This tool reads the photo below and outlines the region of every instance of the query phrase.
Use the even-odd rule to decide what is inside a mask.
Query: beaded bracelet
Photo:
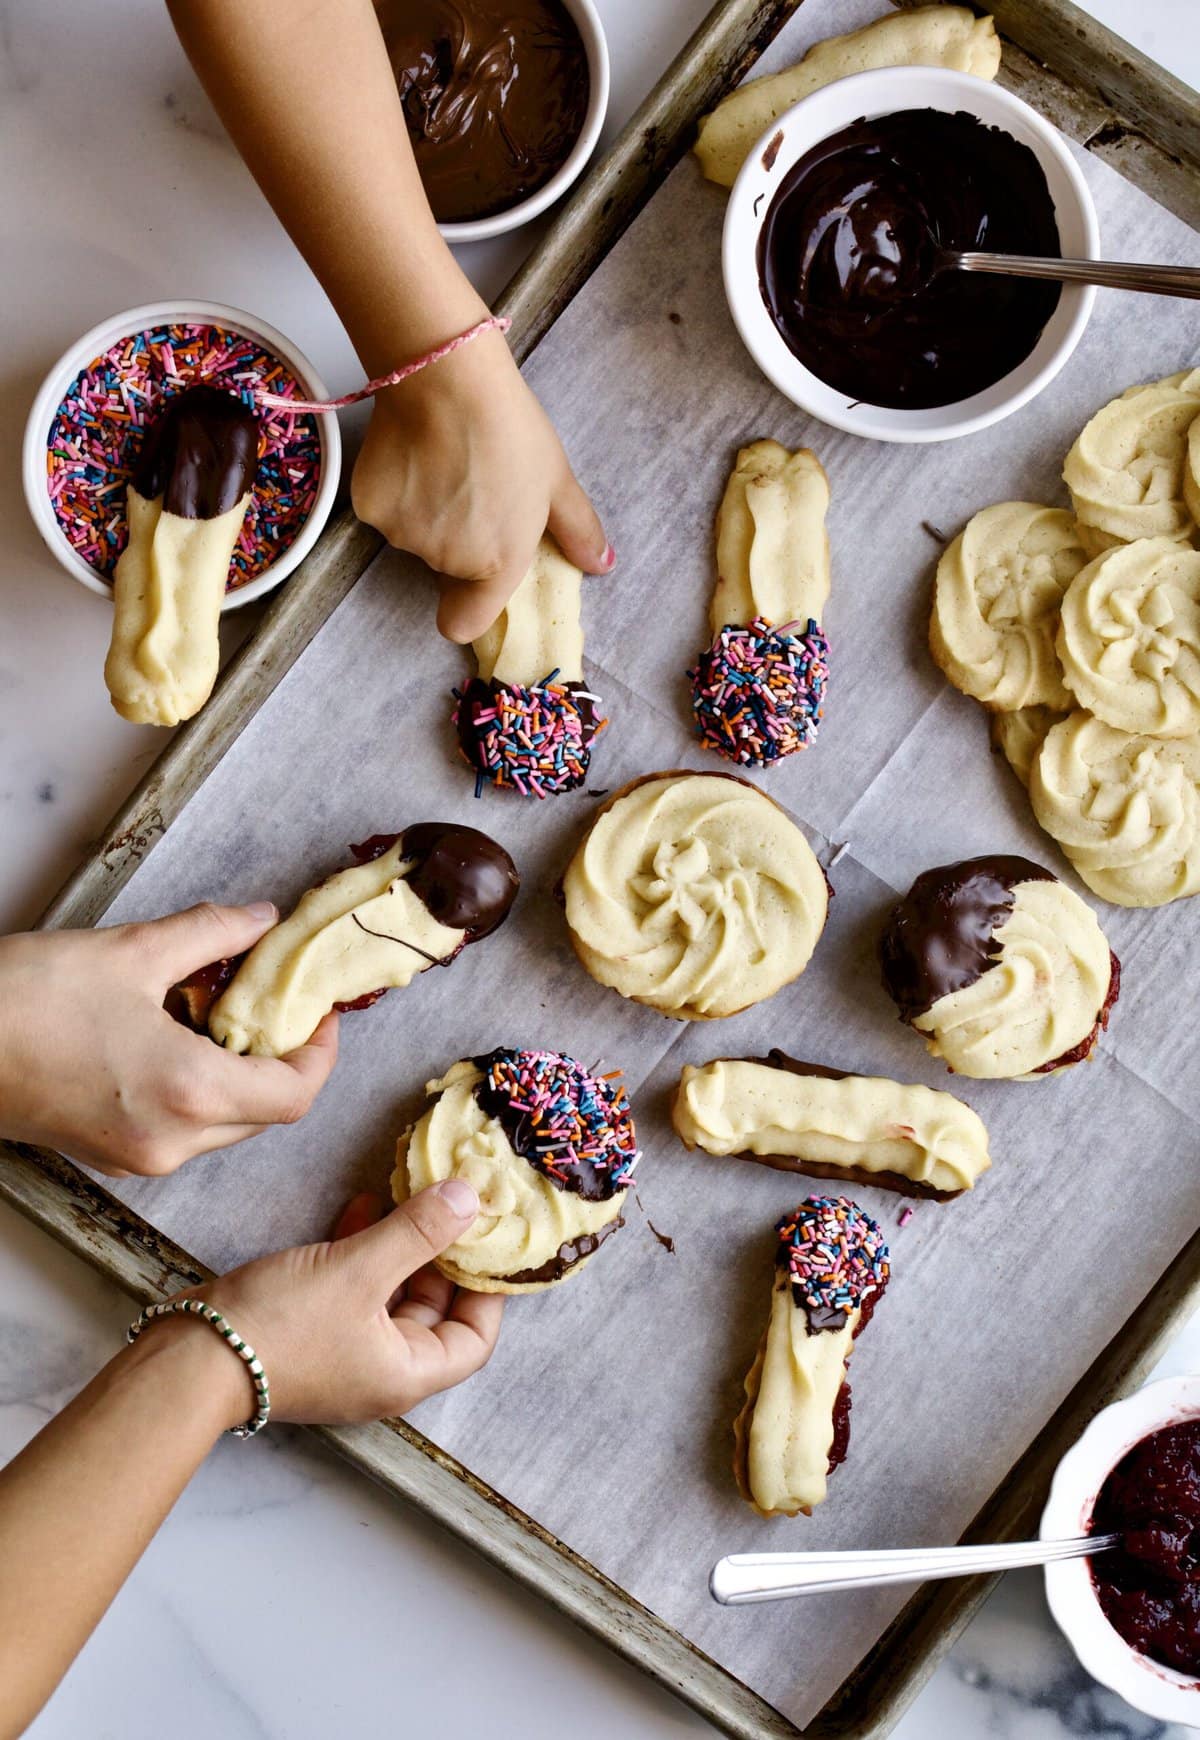
[[[256,1434],[268,1423],[270,1415],[269,1385],[264,1369],[253,1348],[242,1339],[222,1315],[203,1301],[191,1297],[146,1306],[127,1332],[127,1342],[132,1343],[151,1322],[170,1315],[185,1314],[197,1316],[214,1328],[247,1366],[256,1393],[257,1407],[255,1415],[244,1424],[231,1429],[232,1435],[245,1439]]]

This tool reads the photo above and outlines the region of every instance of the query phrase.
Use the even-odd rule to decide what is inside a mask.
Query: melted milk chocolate
[[[376,0],[376,7],[422,181],[436,218],[441,222],[467,221],[507,210],[544,186],[564,163],[582,130],[590,94],[587,58],[580,33],[561,0]]]
[[[768,209],[757,248],[763,299],[786,345],[812,373],[852,401],[908,409],[942,406],[966,399],[1004,377],[1030,354],[1059,300],[1059,285],[934,269],[938,251],[984,250],[1058,257],[1061,251],[1052,198],[1035,153],[999,128],[986,126],[969,114],[914,109],[854,123],[814,147],[786,174]]]
[[[213,519],[233,508],[253,486],[258,460],[258,425],[254,414],[238,397],[224,390],[202,384],[187,388],[170,398],[146,438],[131,484],[147,502],[163,497],[163,511],[186,519]]]
[[[994,943],[994,934],[1012,912],[1015,885],[1026,881],[1055,879],[1046,869],[1018,856],[997,854],[930,869],[917,878],[906,896],[893,908],[879,946],[884,985],[907,1022],[925,1013],[942,997],[967,987],[998,961],[1001,951]]]

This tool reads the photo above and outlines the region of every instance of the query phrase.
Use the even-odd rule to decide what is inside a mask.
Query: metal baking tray
[[[795,1726],[713,1660],[404,1421],[315,1431],[347,1461],[422,1509],[671,1689],[725,1732],[755,1740],[796,1735]],[[605,157],[587,176],[496,306],[513,319],[510,343],[524,361],[692,141],[695,121],[745,73],[802,0],[720,0]],[[1004,38],[1003,83],[1170,210],[1200,229],[1200,98],[1065,0],[996,0],[990,9]],[[44,928],[95,924],[381,548],[381,540],[347,511],[334,521],[225,672],[204,712],[181,729],[109,825],[99,846],[59,891],[38,923]],[[64,1158],[47,1150],[1,1140],[0,1195],[140,1302],[158,1298],[205,1278],[203,1267]],[[1014,1539],[1032,1529],[1054,1464],[1099,1407],[1138,1384],[1200,1301],[1200,1231],[1090,1368],[977,1515],[963,1539]],[[986,1595],[995,1579],[979,1578],[921,1588],[804,1732],[821,1740],[872,1740],[889,1732]]]

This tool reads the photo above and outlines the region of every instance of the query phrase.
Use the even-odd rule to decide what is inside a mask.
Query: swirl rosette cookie
[[[1200,891],[1200,803],[1196,746],[1192,741],[1130,736],[1079,710],[1049,731],[1031,770],[1029,792],[1036,820],[1059,844],[1087,886],[1105,900],[1122,906],[1155,907]]]
[[[737,776],[679,771],[645,776],[622,788],[600,808],[562,879],[566,919],[574,948],[590,976],[630,998],[681,1020],[725,1017],[771,996],[806,968],[827,916],[828,888],[821,868],[799,828],[777,804]]]
[[[453,721],[463,757],[476,774],[476,796],[486,782],[540,799],[578,788],[587,777],[593,740],[608,722],[598,714],[599,699],[583,686],[582,572],[567,561],[547,535],[542,539],[531,567],[497,621],[473,645],[479,673],[454,695]]]
[[[481,1292],[527,1293],[543,1290],[578,1272],[604,1241],[623,1224],[620,1211],[639,1156],[631,1111],[616,1074],[596,1077],[569,1056],[543,1051],[499,1049],[483,1057],[455,1064],[442,1079],[427,1085],[432,1104],[399,1139],[391,1189],[396,1202],[453,1176],[468,1180],[480,1196],[480,1214],[462,1238],[435,1260],[439,1270],[457,1284]]]
[[[1189,427],[1200,413],[1200,371],[1186,371],[1149,384],[1132,387],[1092,416],[1066,457],[1063,471],[1084,546],[1093,557],[1114,545],[1144,538],[1167,537],[1184,542],[1194,531],[1194,521],[1184,493]]]
[[[1036,705],[1007,712],[992,712],[989,716],[989,732],[994,749],[1003,755],[1023,786],[1028,789],[1033,763],[1039,753],[1049,731],[1067,716],[1067,712],[1047,706]]]
[[[947,1199],[971,1188],[990,1165],[987,1130],[975,1112],[952,1095],[919,1085],[851,1074],[793,1059],[774,1049],[766,1059],[720,1059],[703,1066],[684,1065],[673,1107],[673,1125],[688,1149],[700,1148],[712,1155],[742,1157],[784,1170],[891,1188],[907,1195]]]
[[[104,677],[115,710],[130,721],[170,727],[197,714],[210,694],[219,669],[219,621],[231,560],[249,505],[258,464],[259,429],[254,413],[234,394],[200,383],[173,395],[149,432],[127,492],[129,539],[114,572],[114,618]]]
[[[1088,564],[1074,579],[1064,595],[1057,645],[1065,676],[1079,703],[1106,723],[1129,733],[1176,738],[1200,732],[1200,553],[1166,538],[1154,538],[1116,547]]]
[[[1012,710],[1041,704],[1065,710],[1071,705],[1054,645],[1063,594],[1088,559],[1071,513],[1026,502],[1004,502],[978,512],[945,551],[937,567],[929,642],[935,661],[955,687],[993,709]]]
[[[921,1033],[931,1054],[945,1059],[952,1071],[975,1078],[1035,1080],[1090,1057],[1119,992],[1120,970],[1094,914],[1084,901],[1039,865],[1018,856],[992,855],[924,871],[892,911],[882,936],[880,951],[884,984],[905,1022]]]
[[[810,450],[789,451],[773,440],[759,440],[740,450],[715,522],[718,578],[710,607],[711,643],[688,672],[697,734],[706,745],[736,763],[763,767],[808,746],[815,738],[822,713],[828,674],[828,645],[818,622],[830,588],[829,547],[824,523],[830,494],[824,470]]]
[[[768,1322],[753,1365],[745,1381],[746,1401],[734,1424],[734,1474],[740,1494],[763,1516],[809,1514],[826,1496],[828,1474],[844,1460],[849,1445],[850,1395],[846,1372],[855,1339],[865,1327],[891,1276],[889,1252],[878,1224],[848,1198],[812,1196],[777,1223],[778,1243]]]
[[[194,1025],[201,1025],[207,1003],[207,1030],[220,1044],[240,1053],[280,1057],[305,1044],[327,1012],[367,1007],[390,989],[404,987],[429,967],[449,965],[464,947],[492,933],[506,918],[520,885],[516,869],[505,849],[480,831],[446,823],[421,823],[397,835],[380,835],[352,849],[358,863],[322,880],[239,961],[222,962],[178,988],[176,1001]]]

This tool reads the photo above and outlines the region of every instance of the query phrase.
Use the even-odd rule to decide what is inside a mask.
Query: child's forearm
[[[169,10],[186,51],[236,145],[276,212],[330,297],[368,372],[383,373],[480,319],[485,307],[441,240],[420,183],[391,69],[371,0],[312,0],[306,5],[279,5],[277,0],[168,0]]]
[[[116,1358],[0,1474],[0,1740],[15,1740],[35,1717],[102,1616],[138,1558],[222,1430],[253,1413],[251,1386],[242,1365],[203,1324],[162,1324]]]

